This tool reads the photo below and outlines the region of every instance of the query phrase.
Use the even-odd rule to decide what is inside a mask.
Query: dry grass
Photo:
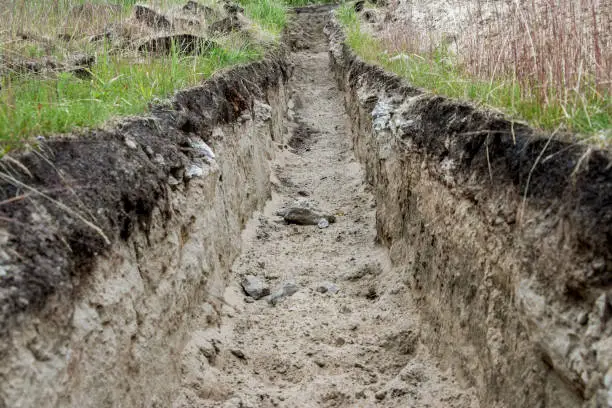
[[[517,113],[514,104],[521,100],[533,106],[532,112],[521,112],[520,116],[538,126],[554,129],[561,123],[565,129],[587,133],[609,134],[612,126],[612,1],[608,0],[457,0],[443,3],[453,5],[438,24],[428,24],[427,13],[435,20],[434,7],[424,12],[418,9],[430,6],[435,0],[425,5],[414,2],[410,8],[391,10],[396,13],[403,13],[401,23],[387,24],[377,35],[381,40],[383,49],[391,55],[403,54],[428,60],[441,58],[461,74],[461,80],[488,84],[492,93],[501,86],[512,90],[513,96],[499,107],[512,114]],[[479,94],[480,103],[496,105],[495,100]]]
[[[550,103],[551,99],[561,101],[563,106],[582,105],[583,100],[612,94],[612,2],[599,0],[514,0],[506,4],[504,17],[489,22],[478,30],[473,25],[460,52],[460,58],[470,73],[482,78],[500,79],[513,78],[520,82],[523,90],[543,103]],[[479,21],[479,12],[482,8],[481,0],[477,0],[473,6],[474,21]]]

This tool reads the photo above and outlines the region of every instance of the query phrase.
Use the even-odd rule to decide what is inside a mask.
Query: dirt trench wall
[[[376,191],[378,239],[389,248],[394,263],[405,268],[405,280],[422,312],[422,338],[439,357],[479,390],[482,407],[543,407],[612,406],[612,292],[612,164],[608,153],[582,145],[562,142],[505,120],[502,116],[417,90],[393,75],[360,60],[345,44],[339,24],[331,23],[326,29],[330,38],[332,67],[343,90],[356,154],[365,165],[368,179]]]
[[[271,196],[269,162],[283,138],[287,68],[283,54],[263,62],[253,63],[215,76],[200,87],[180,92],[172,102],[156,107],[151,117],[126,120],[111,129],[43,142],[40,151],[2,159],[4,177],[1,202],[24,193],[25,198],[7,202],[1,207],[0,294],[1,339],[0,360],[0,407],[170,407],[175,399],[189,393],[212,399],[217,391],[210,379],[184,376],[181,355],[186,352],[187,331],[216,324],[227,272],[240,247],[240,232],[248,217]],[[213,150],[214,159],[202,144],[203,140]]]

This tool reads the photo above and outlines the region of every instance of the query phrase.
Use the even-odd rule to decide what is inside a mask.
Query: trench
[[[0,273],[16,278],[0,280],[0,407],[456,407],[544,407],[605,406],[611,399],[609,375],[612,297],[608,292],[612,179],[608,155],[580,146],[542,140],[527,127],[515,127],[499,116],[413,89],[397,78],[356,58],[342,43],[341,32],[330,20],[330,6],[298,8],[284,37],[292,52],[228,71],[197,88],[179,92],[170,106],[158,106],[151,116],[125,121],[115,128],[92,132],[87,138],[61,138],[41,147],[44,154],[19,155],[20,166],[2,168],[70,206],[71,214],[38,196],[0,207],[0,216],[19,221],[0,225]],[[288,210],[313,210],[335,222],[309,226],[286,222]],[[96,213],[99,230],[79,221]],[[536,172],[542,145],[552,150]],[[16,187],[2,183],[3,201]],[[575,170],[566,163],[590,163]],[[525,180],[531,184],[528,197],[523,193]]]
[[[217,349],[204,363],[202,353],[184,354],[185,379],[207,378],[191,390],[187,380],[178,406],[261,407],[344,407],[367,406],[396,407],[419,406],[476,407],[478,402],[470,390],[429,355],[419,338],[419,322],[398,268],[391,267],[386,250],[376,243],[375,201],[370,186],[364,182],[364,170],[353,154],[342,97],[330,68],[327,40],[322,28],[330,13],[327,8],[303,9],[297,17],[306,41],[291,55],[295,66],[289,85],[289,147],[278,156],[273,167],[273,196],[264,209],[249,221],[243,233],[244,248],[232,267],[219,329],[196,332],[187,350]],[[327,228],[285,224],[278,214],[279,210],[297,205],[334,214],[338,220]],[[273,306],[265,299],[246,299],[241,283],[246,275],[254,275],[271,288],[272,296],[288,285],[295,285],[297,292],[283,297]]]

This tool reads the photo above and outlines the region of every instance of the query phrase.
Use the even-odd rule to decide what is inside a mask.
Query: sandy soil
[[[362,168],[353,155],[344,117],[342,98],[330,71],[326,43],[322,30],[327,11],[299,13],[297,22],[302,30],[301,50],[294,53],[295,70],[290,86],[292,95],[290,115],[293,119],[289,129],[296,137],[275,162],[275,193],[263,212],[250,221],[243,235],[245,248],[233,268],[233,274],[225,292],[225,304],[218,329],[204,329],[193,333],[181,362],[184,375],[183,390],[176,400],[174,407],[439,407],[474,408],[479,406],[472,390],[462,386],[463,382],[431,357],[419,339],[419,323],[416,312],[410,314],[410,296],[399,271],[390,266],[386,252],[375,243],[375,203],[369,187],[364,181]],[[276,213],[295,204],[336,214],[337,222],[327,227],[287,225]],[[254,275],[271,288],[273,294],[288,283],[298,287],[296,294],[283,297],[273,306],[267,297],[256,300],[245,295],[240,282],[247,275]]]

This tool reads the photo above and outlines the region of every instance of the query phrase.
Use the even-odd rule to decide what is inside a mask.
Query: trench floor
[[[478,403],[473,390],[464,386],[465,382],[444,365],[432,358],[419,339],[419,320],[400,270],[391,266],[385,249],[376,244],[376,210],[371,188],[364,180],[363,169],[352,153],[350,134],[343,108],[343,98],[331,73],[323,27],[329,11],[325,8],[298,14],[294,25],[301,49],[293,53],[294,74],[290,83],[291,101],[289,133],[294,135],[291,145],[280,154],[273,165],[273,197],[264,210],[249,222],[243,234],[244,252],[235,262],[225,295],[220,327],[196,332],[192,338],[199,346],[183,355],[183,387],[174,407],[437,407],[476,408]],[[327,227],[286,225],[277,214],[280,209],[298,204],[336,214],[337,222]],[[266,299],[254,300],[245,296],[241,286],[243,276],[255,275],[275,291],[287,284],[294,284],[299,290],[272,306]]]

